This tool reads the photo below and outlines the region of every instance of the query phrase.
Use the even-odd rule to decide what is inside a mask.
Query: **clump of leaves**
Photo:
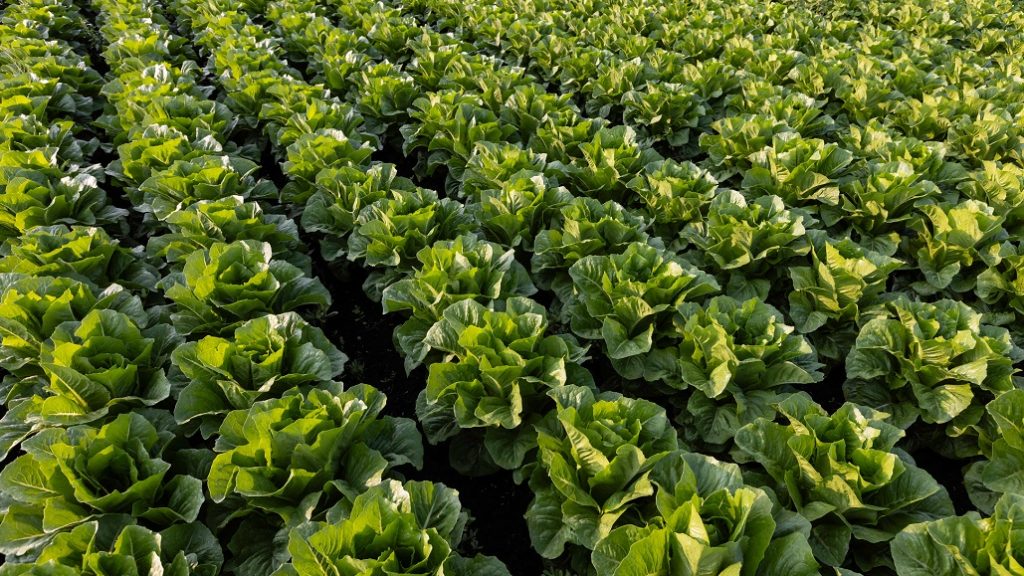
[[[534,498],[525,514],[533,546],[545,558],[554,558],[561,555],[567,544],[593,549],[616,525],[640,521],[638,505],[655,493],[650,477],[653,466],[678,447],[676,433],[662,408],[653,403],[608,392],[597,394],[586,388],[568,385],[550,391],[557,407],[537,426],[538,462],[527,469]]]
[[[738,455],[764,469],[786,507],[800,514],[812,524],[811,543],[816,559],[825,564],[838,567],[844,563],[852,546],[858,550],[854,556],[865,569],[889,563],[887,543],[903,528],[912,523],[944,517],[953,513],[952,503],[945,489],[901,451],[894,448],[905,432],[886,421],[889,415],[848,402],[830,415],[804,393],[791,395],[775,406],[784,423],[775,423],[772,418],[760,418],[740,429],[735,438]]]

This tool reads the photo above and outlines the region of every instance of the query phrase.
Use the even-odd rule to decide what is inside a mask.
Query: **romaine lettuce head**
[[[324,312],[332,300],[326,288],[316,279],[305,275],[301,269],[285,261],[273,259],[273,249],[270,244],[251,240],[239,240],[231,243],[215,243],[205,250],[195,251],[186,258],[182,271],[170,274],[162,282],[166,297],[177,305],[177,312],[171,315],[175,328],[183,334],[227,334],[244,321],[269,313],[280,313],[304,309],[317,313]]]
[[[606,255],[622,253],[631,243],[638,242],[660,247],[662,242],[646,233],[651,223],[641,216],[612,201],[603,203],[591,198],[575,198],[563,208],[555,226],[538,232],[535,238],[531,263],[532,276],[540,287],[552,290],[564,303],[572,299],[572,280],[568,271],[578,260],[590,255]]]
[[[377,164],[365,170],[356,167],[346,166],[322,170],[317,174],[315,182],[316,190],[306,203],[301,218],[302,228],[308,232],[318,232],[324,234],[320,246],[323,257],[328,261],[337,260],[346,254],[348,237],[356,225],[356,218],[364,208],[380,200],[391,197],[396,191],[414,192],[417,188],[409,179],[398,176],[397,168],[391,164]]]
[[[429,441],[436,444],[457,434],[461,429],[484,428],[483,442],[490,459],[502,468],[515,469],[522,465],[526,453],[536,446],[535,434],[531,425],[554,406],[547,391],[566,384],[587,384],[590,375],[579,364],[586,352],[570,335],[550,335],[545,310],[540,304],[523,297],[513,297],[506,301],[501,311],[492,310],[472,300],[463,300],[448,307],[439,321],[427,332],[424,342],[442,360],[430,364],[426,388],[417,405],[417,413]]]
[[[994,501],[1000,494],[1012,494],[1024,497],[1024,389],[1006,392],[988,403],[985,407],[986,413],[992,423],[982,429],[988,433],[981,437],[982,450],[987,458],[974,463],[969,467],[965,476],[965,482],[972,501],[979,510],[990,512]]]
[[[950,438],[960,438],[956,449],[977,451],[978,425],[984,413],[984,405],[993,398],[1016,387],[1014,362],[1023,357],[1006,329],[983,323],[983,316],[961,301],[941,300],[933,303],[919,302],[901,296],[889,303],[862,327],[846,360],[847,393],[877,406],[887,405],[904,426],[918,419],[929,425],[939,425]]]
[[[770,404],[781,392],[794,391],[793,387],[821,381],[823,377],[814,350],[806,340],[785,323],[780,311],[756,298],[742,302],[727,296],[711,298],[704,306],[693,303],[684,303],[678,307],[674,331],[678,344],[656,349],[648,356],[644,370],[644,379],[661,382],[679,390],[692,389],[685,408],[677,417],[687,438],[713,445],[724,445],[730,442],[737,429],[757,418],[771,414]]]
[[[348,238],[348,260],[359,261],[367,267],[394,267],[404,271],[415,265],[418,252],[438,241],[452,240],[461,235],[476,231],[479,225],[461,203],[447,198],[439,199],[436,192],[422,188],[407,190],[395,188],[389,190],[387,196],[373,202],[360,210],[353,223],[352,231]]]
[[[910,523],[940,518],[953,513],[952,503],[945,489],[894,445],[905,435],[901,429],[885,421],[889,415],[848,402],[830,415],[803,393],[789,395],[775,408],[786,423],[776,423],[768,418],[761,418],[741,428],[735,435],[736,456],[763,468],[775,483],[774,490],[782,495],[785,507],[799,513],[813,524],[811,543],[817,560],[832,567],[843,564],[851,551],[854,559],[867,568],[889,562],[887,542]]]
[[[853,343],[862,314],[880,301],[890,274],[904,266],[902,261],[864,247],[848,238],[834,239],[819,231],[811,231],[808,235],[812,243],[810,266],[793,266],[788,269],[793,288],[789,295],[789,314],[799,332],[810,335],[820,355],[832,359],[841,359]]]
[[[974,511],[962,516],[955,516],[909,525],[892,541],[892,550],[897,576],[933,576],[941,574],[969,574],[981,576],[1006,576],[1024,573],[1021,555],[1024,539],[1024,495],[1005,495],[996,503],[994,514],[984,519]]]
[[[381,416],[386,399],[382,393],[365,383],[342,392],[340,383],[329,383],[302,393],[295,389],[280,398],[257,402],[249,408],[228,413],[220,427],[215,447],[216,452],[207,481],[210,497],[216,503],[225,502],[234,516],[260,510],[277,516],[285,523],[303,517],[312,517],[348,500],[377,484],[396,466],[411,464],[417,468],[422,465],[423,450],[420,435],[413,420]]]
[[[0,237],[17,236],[35,227],[61,224],[70,225],[103,226],[116,231],[116,224],[123,223],[127,210],[110,205],[105,191],[100,186],[101,171],[98,166],[82,166],[62,167],[55,148],[40,148],[30,151],[4,151],[4,158],[0,163]]]
[[[655,493],[650,477],[652,467],[678,447],[676,433],[662,408],[648,401],[630,398],[608,392],[597,395],[590,389],[569,384],[550,391],[557,408],[536,426],[540,460],[532,469],[529,483],[535,494],[525,516],[534,548],[545,558],[560,556],[568,543],[591,549],[617,525],[639,515],[637,506]]]
[[[24,372],[38,374],[41,349],[44,343],[63,322],[81,320],[93,309],[110,309],[125,313],[138,326],[147,326],[148,318],[139,298],[115,284],[102,291],[97,291],[89,285],[66,276],[35,276],[5,273],[0,276],[0,366],[10,374],[18,375]]]
[[[208,437],[219,427],[224,414],[231,410],[246,410],[256,402],[277,396],[297,386],[314,386],[331,381],[343,371],[347,357],[332,344],[320,329],[307,323],[295,312],[264,316],[247,321],[236,328],[231,338],[208,336],[177,348],[172,355],[173,362],[181,373],[185,384],[177,396],[174,413],[179,424],[191,423],[200,425],[204,436]]]
[[[0,273],[15,273],[38,276],[65,276],[85,283],[100,291],[112,284],[118,284],[141,293],[152,291],[156,281],[155,269],[146,262],[141,250],[133,250],[123,246],[101,228],[75,226],[70,228],[58,225],[34,228],[15,238],[9,239],[0,246]]]
[[[783,532],[773,516],[773,502],[763,490],[745,484],[738,466],[695,453],[675,452],[657,463],[651,473],[651,481],[655,485],[658,515],[645,525],[627,525],[616,528],[596,545],[591,558],[598,576],[622,576],[626,574],[733,574],[739,576],[817,576],[818,568],[805,534],[798,531]]]
[[[170,395],[171,386],[163,368],[171,350],[181,341],[170,326],[161,323],[152,327],[140,326],[133,317],[111,308],[94,308],[78,320],[69,320],[58,325],[40,347],[37,361],[32,371],[42,372],[31,376],[26,368],[21,369],[22,381],[13,375],[8,379],[9,393],[20,398],[9,402],[9,409],[0,420],[0,454],[6,455],[19,442],[46,429],[91,423],[97,425],[121,413],[155,405]],[[31,380],[39,383],[30,387]]]
[[[389,480],[372,487],[355,498],[350,508],[329,523],[314,523],[303,525],[291,531],[288,548],[293,560],[274,572],[275,576],[370,576],[381,574],[400,576],[509,576],[506,567],[495,558],[485,556],[463,557],[453,549],[460,543],[467,518],[466,513],[462,511],[457,492],[442,485],[424,481],[402,483],[396,480]]]
[[[0,567],[0,576],[142,576],[152,574],[162,574],[166,576],[217,576],[224,559],[220,544],[208,528],[201,523],[175,524],[157,533],[137,524],[126,525],[116,532],[107,526],[101,527],[99,522],[91,521],[77,526],[68,532],[57,534],[51,543],[40,551],[38,558],[31,562],[10,562]]]
[[[425,334],[451,304],[463,300],[475,300],[489,306],[501,305],[510,296],[530,296],[537,291],[526,269],[516,260],[514,251],[493,243],[481,240],[473,235],[464,235],[448,241],[440,241],[419,251],[417,258],[419,265],[411,275],[388,286],[382,291],[382,303],[385,314],[403,310],[413,316],[395,331],[395,341],[405,357],[406,370],[411,370],[425,358],[429,348],[423,342]]]
[[[677,306],[687,301],[699,301],[705,296],[718,292],[720,287],[715,279],[672,253],[640,242],[633,242],[620,254],[586,256],[575,263],[568,271],[573,281],[573,299],[567,303],[566,310],[573,332],[584,339],[603,340],[608,355],[617,371],[628,378],[642,377],[648,353],[660,344],[665,334],[671,334],[671,323]]]
[[[797,257],[805,255],[810,249],[806,228],[815,226],[816,221],[804,210],[787,208],[782,199],[776,196],[762,196],[750,201],[737,191],[721,190],[709,204],[707,218],[692,222],[683,232],[683,236],[700,250],[709,267],[725,272],[741,272],[746,282],[769,281],[780,275],[786,263]]]
[[[150,237],[147,244],[147,254],[173,264],[183,264],[189,255],[198,250],[207,249],[217,242],[230,243],[239,240],[253,240],[271,244],[275,258],[289,261],[305,271],[310,269],[309,256],[305,254],[305,245],[300,241],[296,222],[283,215],[266,213],[258,202],[245,200],[242,196],[229,196],[221,199],[199,201],[171,213],[163,220],[168,232]]]
[[[86,521],[95,520],[102,526],[111,524],[120,525],[126,514],[158,526],[194,521],[204,500],[201,480],[185,475],[174,475],[170,472],[171,464],[161,456],[174,434],[171,430],[159,430],[142,414],[123,414],[101,427],[84,426],[46,430],[22,444],[25,453],[0,471],[0,486],[7,504],[0,522],[0,553],[22,555],[37,552],[61,532],[65,532]]]

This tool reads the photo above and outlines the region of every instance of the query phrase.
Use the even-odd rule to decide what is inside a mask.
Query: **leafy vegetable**
[[[102,530],[98,522],[93,521],[77,526],[70,531],[56,535],[52,543],[45,547],[34,562],[10,563],[0,567],[0,576],[87,575],[110,575],[141,576],[145,574],[160,573],[171,576],[217,576],[223,561],[223,553],[214,535],[202,523],[176,524],[159,532],[154,532],[138,525],[125,525],[111,542],[111,535]]]
[[[395,331],[395,342],[406,357],[406,369],[411,370],[425,358],[428,349],[423,343],[424,335],[450,305],[461,300],[476,300],[487,305],[498,305],[511,296],[529,296],[535,293],[536,289],[524,267],[516,261],[514,252],[466,234],[451,241],[440,241],[419,251],[417,255],[419,266],[410,277],[402,279],[386,287],[381,293],[384,312],[408,311],[413,316]]]
[[[650,402],[607,392],[597,395],[589,389],[569,384],[551,391],[558,407],[536,426],[540,456],[529,477],[534,496],[526,513],[527,523],[534,548],[547,559],[561,555],[567,543],[592,549],[618,525],[638,519],[637,505],[655,493],[650,471],[658,461],[667,457],[678,445],[676,434],[663,409]]]
[[[846,360],[846,372],[859,397],[879,405],[891,405],[898,424],[905,426],[920,418],[924,423],[941,425],[947,435],[953,438],[975,435],[987,400],[1017,387],[1014,381],[1014,361],[1022,356],[1006,329],[983,323],[982,315],[960,302],[941,300],[934,303],[915,302],[902,297],[887,304],[879,314],[864,324]],[[971,450],[971,442],[965,442],[960,450]]]
[[[963,516],[954,516],[908,526],[894,539],[892,547],[896,570],[898,576],[917,576],[958,573],[983,575],[1014,574],[1022,569],[1019,552],[1024,537],[1019,526],[1024,503],[1020,495],[1004,496],[997,504],[993,517],[983,518],[973,512]]]
[[[782,314],[756,298],[741,302],[727,296],[711,298],[704,307],[693,302],[679,305],[675,323],[675,335],[679,340],[679,344],[651,351],[644,369],[644,377],[649,380],[657,380],[677,389],[693,389],[686,404],[686,410],[679,416],[687,438],[698,438],[707,443],[721,445],[730,441],[738,428],[758,417],[769,417],[772,411],[770,405],[780,392],[790,390],[793,385],[811,384],[822,379],[813,349],[801,336],[793,334],[793,328],[784,324]]]
[[[486,556],[462,557],[453,549],[460,543],[467,518],[461,507],[456,490],[426,482],[401,482],[390,480],[377,485],[356,497],[351,507],[332,523],[321,523],[294,529],[288,542],[293,561],[274,572],[278,576],[309,575],[367,576],[374,574],[456,576],[508,576],[508,571],[500,561]]]
[[[888,563],[888,548],[883,546],[908,524],[952,515],[952,504],[945,490],[927,472],[916,467],[906,454],[893,448],[904,432],[885,421],[889,415],[848,402],[830,415],[803,393],[791,395],[782,401],[775,408],[787,423],[774,423],[771,418],[760,418],[736,432],[735,442],[741,454],[767,472],[788,508],[797,512],[813,524],[810,541],[816,559],[825,564],[835,566],[843,564],[852,545],[858,552],[853,556],[865,569]]]
[[[338,383],[327,383],[304,393],[293,390],[278,398],[256,402],[250,408],[228,412],[221,424],[207,483],[211,499],[216,503],[226,502],[235,517],[258,510],[277,516],[285,522],[327,513],[380,482],[392,468],[405,464],[422,467],[422,444],[414,423],[408,419],[380,416],[387,398],[370,385],[359,385],[343,392]],[[283,450],[266,449],[274,446],[288,446]]]
[[[234,329],[232,339],[209,336],[174,349],[172,358],[187,383],[177,396],[174,413],[179,425],[191,422],[199,424],[204,436],[209,437],[219,426],[224,414],[231,410],[245,410],[258,401],[275,397],[297,386],[315,386],[331,381],[342,372],[347,357],[330,343],[321,330],[307,323],[294,312],[260,317],[245,322]]]
[[[162,526],[195,520],[204,501],[201,481],[191,476],[170,474],[171,464],[160,457],[175,434],[169,430],[160,430],[142,414],[123,414],[99,428],[87,426],[48,430],[26,441],[22,446],[26,453],[0,471],[0,486],[5,496],[5,506],[0,524],[0,552],[14,556],[37,553],[49,544],[57,534],[71,530],[82,523],[95,520],[102,526],[123,524],[124,514]]]
[[[572,280],[568,272],[574,263],[587,256],[619,254],[634,242],[647,243],[658,248],[662,245],[660,241],[646,233],[650,223],[639,215],[624,209],[621,205],[610,201],[603,204],[591,198],[575,198],[562,208],[558,226],[539,231],[534,241],[531,271],[537,285],[555,292],[564,303],[572,298]]]
[[[99,289],[103,289],[112,284],[119,284],[129,289],[150,290],[157,281],[153,267],[146,263],[140,251],[130,249],[122,246],[101,228],[51,226],[33,228],[20,236],[9,240],[0,247],[0,272],[53,277],[67,277],[84,282]]]
[[[715,279],[669,252],[638,242],[628,244],[622,253],[608,256],[588,255],[575,263],[568,272],[572,276],[575,301],[568,302],[566,312],[570,319],[573,332],[582,338],[603,340],[609,357],[617,371],[629,378],[639,378],[643,373],[646,357],[669,326],[676,307],[686,301],[692,301],[716,292],[720,289]]]
[[[239,240],[231,243],[214,243],[207,250],[195,251],[186,258],[182,271],[170,274],[162,282],[166,297],[176,303],[178,311],[170,315],[176,329],[183,334],[228,334],[242,322],[269,313],[279,313],[303,309],[321,313],[329,306],[331,298],[325,287],[317,280],[304,275],[303,271],[288,262],[274,259],[272,245],[251,240]]]
[[[485,428],[482,440],[488,459],[507,470],[522,466],[526,454],[536,443],[534,432],[530,426],[552,407],[546,391],[571,383],[584,383],[590,375],[579,364],[585,352],[570,335],[551,335],[543,307],[525,297],[512,297],[505,302],[502,311],[491,310],[473,300],[463,300],[448,307],[439,321],[426,334],[423,344],[443,354],[441,361],[430,364],[427,385],[417,404],[417,413],[428,439],[435,444],[456,435],[460,429]]]
[[[841,358],[856,336],[856,326],[865,312],[879,303],[890,274],[903,266],[901,261],[863,247],[849,239],[832,239],[822,234],[813,232],[809,234],[812,245],[810,266],[795,266],[788,268],[794,289],[789,295],[789,314],[798,330],[803,333],[812,333],[813,341],[819,353],[833,359]]]
[[[702,455],[682,452],[670,455],[655,465],[650,479],[655,486],[658,516],[645,526],[627,525],[616,528],[595,547],[592,557],[598,576],[611,576],[641,571],[653,574],[690,573],[753,575],[818,575],[818,568],[805,535],[800,532],[777,534],[772,501],[762,490],[744,484],[739,468]]]

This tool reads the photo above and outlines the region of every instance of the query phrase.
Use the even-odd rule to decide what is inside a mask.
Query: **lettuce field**
[[[0,576],[1024,576],[1024,102],[1024,6],[1010,0],[1,0],[0,28]]]

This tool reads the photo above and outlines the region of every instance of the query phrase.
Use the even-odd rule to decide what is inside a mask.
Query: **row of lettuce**
[[[24,451],[0,473],[4,573],[210,573],[223,569],[240,574],[504,574],[499,561],[457,553],[466,519],[452,490],[425,482],[401,482],[403,468],[422,464],[422,444],[414,422],[382,415],[384,396],[366,384],[341,390],[344,357],[317,327],[331,302],[299,240],[297,223],[319,238],[322,258],[370,268],[366,292],[406,318],[394,335],[407,367],[428,366],[416,414],[428,442],[449,444],[453,467],[472,475],[504,470],[534,491],[526,517],[536,552],[582,574],[735,573],[753,575],[836,573],[996,574],[1020,572],[1024,396],[1014,375],[1020,335],[1017,216],[1022,186],[1013,81],[1007,76],[1020,45],[991,14],[1005,7],[997,3],[951,3],[977,22],[969,29],[910,3],[839,7],[823,32],[814,12],[781,4],[574,4],[553,12],[546,3],[259,1],[93,2],[106,77],[81,64],[90,44],[82,14],[67,1],[22,0],[4,11],[5,38],[26,37],[6,67],[38,66],[11,81],[5,103],[3,291],[4,452]],[[948,493],[909,455],[927,445],[963,461],[973,504],[983,513],[956,517]],[[371,157],[376,150],[418,160],[413,180]],[[591,353],[607,360],[623,382],[595,382],[585,366]],[[283,186],[259,178],[263,147],[282,165]],[[823,398],[840,395],[853,402],[828,412],[799,389]],[[117,156],[106,168],[87,165],[99,142]],[[818,394],[826,374],[846,371],[845,386]],[[883,90],[870,81],[880,66],[892,74]],[[415,184],[443,175],[442,193]],[[105,188],[124,191],[120,208],[104,196]],[[932,69],[948,53],[956,63]]]

